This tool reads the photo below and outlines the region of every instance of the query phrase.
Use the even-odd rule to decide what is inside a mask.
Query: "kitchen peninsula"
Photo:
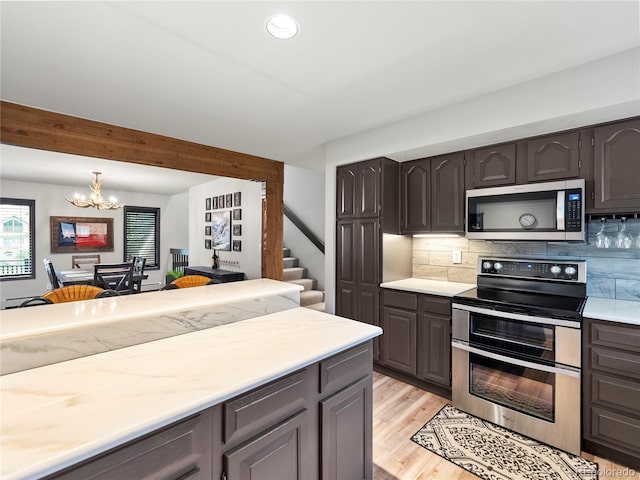
[[[377,327],[298,307],[220,325],[8,374],[1,377],[2,417],[0,435],[2,464],[1,477],[7,479],[46,478],[83,478],[100,472],[102,477],[139,478],[156,473],[161,478],[221,478],[223,471],[228,479],[296,472],[297,478],[317,478],[321,475],[371,478],[371,340],[382,332]],[[163,316],[159,305],[177,291],[153,292],[157,299],[154,315]],[[77,320],[82,328],[104,326],[97,317],[91,322]],[[39,319],[37,328],[25,328],[25,332],[50,333]],[[190,288],[218,292],[227,284]],[[31,316],[53,306],[47,305],[29,308]],[[9,339],[17,341],[22,333],[13,325]],[[132,322],[136,315],[131,315],[109,323]],[[137,317],[151,317],[150,313],[139,310]],[[253,299],[259,299],[262,291],[256,287]],[[223,303],[210,307],[214,313]],[[282,282],[268,281],[274,287]],[[181,311],[172,305],[171,312]]]

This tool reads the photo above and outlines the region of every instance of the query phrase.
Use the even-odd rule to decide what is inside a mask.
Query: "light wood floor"
[[[471,474],[414,443],[410,439],[441,407],[450,402],[446,399],[417,388],[374,371],[373,384],[373,455],[375,480],[424,480],[428,479],[449,480],[479,480],[476,476]],[[600,471],[600,480],[618,480],[626,468],[607,460],[583,453],[583,457],[598,463]]]

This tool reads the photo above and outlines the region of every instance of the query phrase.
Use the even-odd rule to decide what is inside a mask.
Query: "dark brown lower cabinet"
[[[583,449],[589,452],[635,469],[640,469],[640,326],[596,320],[586,319],[583,323]]]
[[[224,454],[224,460],[225,476],[227,480],[262,479],[295,480],[301,480],[309,478],[308,467],[305,463],[305,459],[309,457],[304,444],[304,430],[307,424],[308,412],[305,410],[279,424],[257,437]]]
[[[310,366],[263,385],[243,394],[47,477],[66,480],[151,478],[159,480],[271,480],[372,479],[372,342],[368,341]]]
[[[417,379],[417,385],[445,396],[450,395],[451,383],[451,299],[446,297],[382,289],[382,322],[383,334],[381,338],[381,366],[406,376],[403,380]]]
[[[370,447],[370,439],[372,435],[370,419],[372,415],[372,385],[369,377],[363,379],[320,402],[321,426],[321,476],[322,480],[343,479],[359,480],[372,478],[372,451]]]
[[[383,332],[382,363],[386,366],[414,376],[417,374],[417,313],[414,311],[409,311],[385,306],[383,312],[382,326]]]

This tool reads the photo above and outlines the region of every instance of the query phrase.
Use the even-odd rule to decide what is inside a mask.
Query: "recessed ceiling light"
[[[267,30],[273,37],[281,39],[289,39],[296,35],[298,30],[298,27],[295,21],[290,16],[279,14],[271,17],[267,22]]]

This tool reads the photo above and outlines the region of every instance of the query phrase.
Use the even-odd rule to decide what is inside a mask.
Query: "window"
[[[124,260],[127,260],[134,256],[141,256],[146,258],[146,269],[159,269],[160,235],[160,208],[144,207],[124,206]]]
[[[34,263],[35,255],[35,200],[0,198],[0,280],[35,279]]]

